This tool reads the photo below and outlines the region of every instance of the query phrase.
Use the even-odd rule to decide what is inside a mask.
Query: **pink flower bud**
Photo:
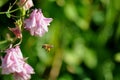
[[[18,4],[20,6],[24,6],[22,7],[26,10],[30,9],[33,5],[33,4],[32,0],[27,0],[27,3],[26,0],[20,0]]]
[[[44,35],[45,32],[48,32],[48,27],[46,26],[49,26],[51,21],[52,21],[52,18],[45,18],[43,15],[42,11],[39,9],[35,9],[35,11],[34,9],[32,13],[31,13],[29,18],[24,21],[25,25],[25,29],[29,30],[31,34],[31,35],[40,36],[40,37]]]
[[[18,27],[12,28],[9,27],[9,30],[13,32],[17,38],[22,38],[22,34],[19,28]]]

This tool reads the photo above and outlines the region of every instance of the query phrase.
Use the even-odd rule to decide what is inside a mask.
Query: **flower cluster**
[[[2,70],[2,74],[13,74],[14,78],[14,80],[30,80],[31,77],[32,76],[30,75],[35,73],[32,67],[27,63],[26,62],[27,58],[24,58],[20,49],[21,40],[19,43],[5,50],[6,53],[4,57],[1,57],[2,62],[1,66]],[[25,19],[25,17],[23,20],[23,18],[16,21],[15,26],[17,27],[13,28],[10,28],[9,26],[9,30],[12,31],[15,36],[15,39],[19,39],[22,40],[22,30],[20,29],[25,29],[29,31],[32,36],[37,36],[41,37],[46,33],[44,32],[48,32],[48,25],[49,27],[51,20],[52,22],[52,18],[48,18],[44,17],[44,16],[41,10],[39,9],[34,9],[31,13],[29,17],[30,18]],[[19,0],[18,5],[18,6],[22,8],[23,12],[29,10],[32,6],[33,8],[33,4],[32,0]],[[23,27],[25,28],[20,28]],[[25,16],[24,14],[23,16]]]

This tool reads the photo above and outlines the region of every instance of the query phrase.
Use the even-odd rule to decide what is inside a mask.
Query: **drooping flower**
[[[46,33],[44,32],[48,32],[48,25],[49,27],[51,20],[52,22],[52,18],[48,18],[44,17],[44,16],[41,10],[39,9],[35,9],[35,11],[34,9],[32,13],[31,13],[29,18],[24,21],[25,27],[24,28],[30,31],[31,35],[39,36],[41,37]]]
[[[33,5],[34,7],[33,2],[32,0],[20,0],[18,4],[20,6],[21,6],[26,10],[30,9]]]
[[[10,48],[6,50],[6,54],[4,58],[2,58],[2,65],[1,66],[2,70],[2,74],[9,74],[13,73],[15,80],[29,80],[31,78],[31,74],[35,73],[34,72],[33,68],[28,64],[26,63],[24,58],[23,57],[22,53],[19,47],[19,46],[14,47],[16,48]]]
[[[23,58],[21,51],[19,48],[19,46],[14,47],[16,48],[10,48],[6,50],[6,54],[4,58],[2,58],[2,67],[1,65],[2,69],[2,74],[8,74],[16,72],[21,72],[22,70],[22,68],[21,63],[22,65],[21,61]]]
[[[24,67],[22,72],[17,73],[17,72],[13,74],[15,80],[28,80],[32,77],[31,76],[30,74],[34,74],[34,71],[31,66],[26,63],[24,63],[23,67]]]
[[[22,38],[22,34],[19,28],[17,26],[14,28],[10,28],[9,26],[9,30],[13,32],[17,38]]]

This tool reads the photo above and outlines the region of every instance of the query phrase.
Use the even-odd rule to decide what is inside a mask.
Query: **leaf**
[[[7,12],[6,15],[9,19],[11,16],[9,12]]]

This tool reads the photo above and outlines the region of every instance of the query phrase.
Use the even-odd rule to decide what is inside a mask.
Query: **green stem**
[[[8,12],[9,11],[4,12],[0,12],[0,14],[2,14],[11,13],[16,11],[20,9],[21,8],[17,8],[17,9],[12,10]]]
[[[13,3],[13,5],[7,10],[9,11],[1,12],[0,13],[1,14],[5,14],[14,12],[22,8],[19,8],[18,8],[10,11],[10,10],[15,4],[17,0]],[[23,7],[26,3],[28,0],[26,0],[24,4],[21,6]]]
[[[13,5],[9,7],[8,11],[10,11],[15,4],[16,4],[17,0],[14,0],[16,1],[12,4]]]
[[[20,38],[20,40],[16,45],[15,43],[14,47],[21,44],[22,42],[22,38]]]

